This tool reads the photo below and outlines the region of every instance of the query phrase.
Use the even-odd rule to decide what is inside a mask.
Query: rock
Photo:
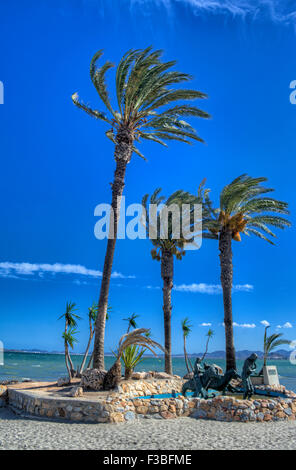
[[[57,385],[60,387],[64,386],[69,384],[69,377],[60,377],[57,381]]]
[[[162,418],[167,419],[171,419],[175,417],[176,416],[172,413],[168,411],[163,411],[165,412],[161,412],[160,414]]]
[[[135,419],[135,413],[131,411],[127,411],[129,412],[125,413],[125,419],[126,421],[130,421]]]
[[[1,397],[0,400],[0,408],[1,408],[5,407],[6,403],[5,402]]]
[[[130,377],[134,380],[141,380],[146,378],[147,373],[145,372],[133,372],[132,377]]]
[[[6,397],[7,395],[7,386],[1,385],[0,386],[0,397]]]
[[[106,370],[92,369],[87,369],[82,373],[80,385],[85,389],[96,390],[94,391],[102,390],[103,386],[104,379],[106,375],[107,371]]]
[[[171,379],[172,377],[172,376],[164,372],[155,372],[154,374],[154,378],[157,379]]]
[[[199,410],[199,409],[195,411],[192,415],[193,418],[206,418],[207,416],[207,412],[203,410]]]
[[[80,386],[75,386],[73,387],[72,387],[69,393],[70,396],[75,397],[79,397],[83,396],[83,388]]]

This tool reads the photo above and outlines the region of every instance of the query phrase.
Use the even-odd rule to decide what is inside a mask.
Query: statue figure
[[[208,394],[209,388],[225,393],[226,390],[233,392],[236,390],[230,385],[230,381],[234,378],[240,378],[239,374],[233,369],[228,371],[223,375],[219,374],[219,372],[215,366],[207,364],[206,363],[202,366],[200,358],[197,358],[194,365],[194,377],[183,384],[182,393],[185,397],[187,390],[191,390],[194,392],[193,396],[196,397],[202,396],[200,397],[207,399],[213,397]]]
[[[245,360],[242,371],[242,386],[244,393],[243,398],[245,399],[249,399],[254,393],[254,387],[251,381],[250,375],[256,370],[256,360],[258,357],[256,353],[254,353]]]
[[[195,385],[194,389],[191,389],[194,391],[193,396],[198,398],[199,394],[204,398],[208,397],[207,396],[207,393],[202,384],[201,379],[205,371],[204,366],[203,368],[201,358],[197,357],[194,364],[193,373],[193,381]]]

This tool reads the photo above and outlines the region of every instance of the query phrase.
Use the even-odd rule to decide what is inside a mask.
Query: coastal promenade
[[[168,420],[160,420],[148,419],[130,423],[108,424],[104,423],[100,424],[70,423],[39,418],[26,418],[16,415],[7,408],[0,408],[0,450],[11,449],[37,449],[77,449],[128,450],[158,450],[233,449],[262,449],[296,450],[296,421],[290,422],[279,422],[257,423],[222,422],[192,419],[187,417]]]

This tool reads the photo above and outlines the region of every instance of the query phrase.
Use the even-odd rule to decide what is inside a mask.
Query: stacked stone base
[[[130,382],[122,383],[118,391],[100,397],[100,391],[95,399],[88,399],[84,396],[79,398],[49,396],[39,390],[30,391],[11,387],[7,389],[9,405],[24,413],[43,417],[83,422],[104,423],[115,423],[126,422],[141,419],[168,419],[187,416],[198,419],[208,419],[220,421],[259,422],[295,420],[296,414],[296,397],[288,398],[264,398],[256,400],[243,400],[228,396],[219,396],[209,400],[182,397],[158,399],[154,398],[143,398],[147,395],[171,392],[173,388],[178,392],[182,385],[182,381],[175,378],[165,380],[158,380]]]

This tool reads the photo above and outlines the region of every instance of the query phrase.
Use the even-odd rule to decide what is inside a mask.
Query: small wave
[[[37,365],[32,365],[32,367],[41,367],[41,365],[39,364]]]

